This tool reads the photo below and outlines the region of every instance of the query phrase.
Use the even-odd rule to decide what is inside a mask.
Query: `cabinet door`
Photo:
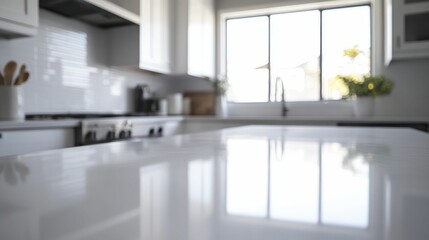
[[[393,35],[394,39],[393,48],[398,57],[416,57],[429,56],[429,0],[397,0],[394,6],[393,15],[394,20],[393,29]]]
[[[215,73],[214,64],[215,54],[214,50],[215,46],[215,27],[214,4],[213,0],[189,0],[188,19],[188,74],[201,77],[214,77]]]
[[[4,131],[0,132],[1,136],[0,141],[0,156],[23,154],[33,152],[40,151],[70,147],[74,146],[74,132],[73,128],[66,128],[62,129],[54,129],[32,130],[24,130]]]
[[[170,21],[171,17],[171,0],[141,0],[140,11],[141,18],[140,31],[140,68],[147,70],[164,73],[171,73],[171,54],[170,37],[171,25]]]
[[[0,20],[4,20],[12,22],[26,25],[31,26],[38,26],[38,0],[1,0],[0,9]]]

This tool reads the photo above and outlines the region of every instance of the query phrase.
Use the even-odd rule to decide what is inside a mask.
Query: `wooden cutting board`
[[[193,91],[189,92],[185,92],[183,97],[188,97],[190,98],[191,106],[191,110],[190,108],[191,115],[214,115],[215,96],[214,92],[210,91]]]

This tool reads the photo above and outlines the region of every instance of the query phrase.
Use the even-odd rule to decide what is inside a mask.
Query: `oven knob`
[[[152,127],[149,131],[148,135],[151,137],[153,137],[155,133],[155,129],[153,128]]]
[[[106,136],[106,140],[114,140],[115,138],[115,131],[113,130],[109,130],[111,131],[108,131]]]
[[[157,131],[157,135],[160,136],[164,135],[163,134],[163,128],[161,127],[159,127]]]
[[[124,139],[125,137],[125,131],[123,130],[122,129],[119,133],[119,137],[120,139]]]
[[[131,130],[127,130],[126,132],[127,138],[131,138],[132,136],[132,131]]]
[[[129,130],[121,130],[119,134],[119,138],[122,139],[130,138],[131,136],[131,131]]]
[[[94,131],[88,131],[85,136],[85,142],[89,143],[96,142],[96,132]]]

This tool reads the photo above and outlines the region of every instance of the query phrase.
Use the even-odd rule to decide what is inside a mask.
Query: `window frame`
[[[233,16],[225,16],[220,20],[223,26],[220,31],[223,35],[220,46],[221,50],[220,59],[220,72],[227,76],[227,30],[228,32],[227,21],[237,19],[257,17],[268,17],[268,90],[267,101],[261,102],[241,102],[227,101],[234,103],[275,103],[278,101],[271,101],[271,82],[272,78],[271,69],[271,16],[280,14],[304,12],[309,11],[319,11],[319,30],[320,47],[319,54],[320,52],[319,68],[320,72],[319,77],[319,83],[318,100],[313,100],[305,101],[301,100],[297,101],[287,101],[297,103],[302,102],[306,103],[313,102],[320,102],[341,101],[344,99],[324,99],[323,96],[323,36],[323,11],[330,10],[365,6],[369,7],[370,14],[370,20],[369,35],[371,44],[369,50],[370,54],[370,73],[373,74],[374,70],[374,37],[373,30],[374,22],[373,15],[374,7],[371,1],[353,1],[349,3],[333,5],[327,4],[327,6],[306,7],[305,5],[301,6],[287,7],[287,6],[274,9],[239,12],[235,12],[229,13]]]

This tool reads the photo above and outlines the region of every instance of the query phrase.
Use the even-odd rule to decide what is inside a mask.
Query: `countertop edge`
[[[227,117],[205,116],[187,116],[183,119],[188,122],[246,122],[250,123],[255,122],[290,123],[292,122],[313,123],[337,123],[341,122],[354,123],[363,123],[361,122],[375,123],[379,122],[386,123],[416,123],[429,124],[429,117],[415,118],[393,117],[364,117],[360,118],[350,117],[309,117],[305,116],[275,117]]]
[[[125,119],[131,119],[133,122],[139,124],[155,122],[167,122],[172,121],[190,123],[194,122],[207,123],[231,123],[248,125],[251,124],[263,124],[274,125],[279,124],[302,125],[336,125],[340,123],[376,123],[399,124],[429,124],[429,117],[417,117],[413,118],[403,117],[364,117],[360,118],[339,116],[323,117],[295,116],[279,117],[241,116],[223,117],[211,116],[159,116],[155,117],[128,117]],[[0,121],[0,131],[19,130],[44,129],[49,128],[71,128],[78,127],[81,121],[80,119],[63,119],[59,120],[40,120],[18,121]],[[95,117],[90,120],[97,120]],[[126,118],[117,118],[121,120]],[[101,118],[104,119],[111,119],[109,118]]]

